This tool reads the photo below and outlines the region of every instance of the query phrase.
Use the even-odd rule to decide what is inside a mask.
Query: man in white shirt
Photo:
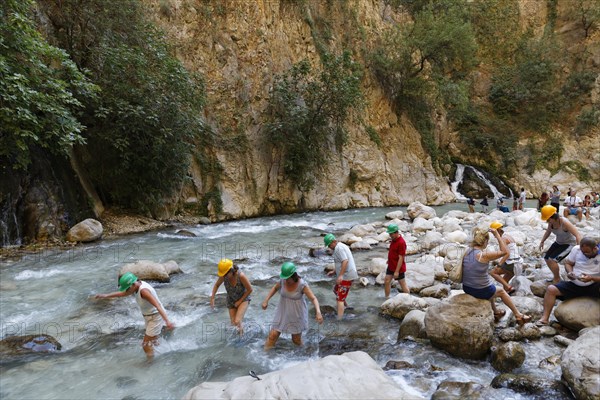
[[[571,190],[569,195],[565,200],[564,204],[565,208],[563,212],[564,217],[568,218],[569,215],[576,215],[579,221],[582,221],[583,212],[582,201],[576,194],[576,190]]]
[[[589,297],[600,298],[600,253],[598,240],[589,237],[585,237],[580,241],[580,245],[573,247],[569,255],[565,260],[565,270],[570,281],[561,281],[557,284],[548,286],[544,298],[544,306],[542,318],[535,324],[539,326],[548,324],[550,314],[557,297],[562,300],[566,300],[578,297]]]
[[[521,188],[521,190],[518,201],[518,208],[519,210],[523,210],[525,201],[526,201],[526,193],[524,188]]]
[[[333,290],[336,295],[338,320],[342,320],[347,304],[345,300],[348,294],[354,279],[358,279],[358,276],[354,260],[351,252],[348,246],[343,243],[337,241],[334,235],[329,232],[324,238],[324,242],[326,246],[334,251],[333,253],[335,268],[335,273],[337,276],[336,283]]]

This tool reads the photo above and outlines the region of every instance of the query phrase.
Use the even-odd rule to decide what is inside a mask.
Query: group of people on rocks
[[[545,242],[553,233],[555,240],[544,254],[544,259],[553,275],[544,297],[543,315],[536,325],[548,325],[551,311],[557,298],[564,300],[582,296],[600,297],[600,251],[598,238],[583,237],[565,215],[561,216],[554,205],[543,205],[540,210],[542,220],[547,222],[547,227],[538,247],[543,251]],[[464,292],[476,298],[490,300],[495,319],[499,320],[507,311],[496,307],[495,298],[499,297],[513,313],[517,323],[521,325],[531,321],[531,316],[520,313],[510,296],[515,290],[510,284],[512,278],[521,274],[523,261],[514,238],[504,232],[502,223],[495,221],[488,227],[477,226],[473,230],[471,243],[466,250],[460,263],[462,270],[462,285]],[[270,299],[278,292],[280,297],[265,345],[267,350],[273,347],[282,333],[291,334],[293,344],[302,345],[302,333],[308,329],[308,311],[306,297],[313,303],[316,313],[316,321],[321,324],[323,320],[318,300],[305,280],[298,273],[293,262],[286,262],[280,268],[279,281],[273,285],[262,304],[263,311],[267,309]],[[145,333],[142,346],[148,357],[152,357],[162,328],[173,329],[174,325],[170,321],[154,289],[148,284],[129,272],[119,278],[119,292],[95,295],[96,299],[134,295],[145,320]],[[243,319],[250,302],[253,289],[249,279],[230,259],[221,259],[217,266],[217,278],[210,297],[210,305],[214,308],[215,296],[221,284],[225,285],[230,322],[238,330],[239,334],[243,334]],[[325,247],[333,252],[335,270],[328,274],[337,276],[333,289],[336,299],[338,319],[342,319],[348,306],[346,299],[354,281],[358,275],[352,252],[347,245],[337,240],[333,234],[329,233],[324,236]],[[385,297],[389,299],[392,281],[396,280],[401,292],[410,293],[405,277],[406,271],[406,244],[396,224],[390,223],[386,230],[391,237],[384,286]],[[560,281],[559,264],[564,258],[568,281]],[[488,248],[490,233],[498,242],[499,250]],[[555,205],[555,188],[550,198]],[[489,270],[489,263],[495,263],[493,270]],[[502,285],[498,287],[493,283],[492,278]]]

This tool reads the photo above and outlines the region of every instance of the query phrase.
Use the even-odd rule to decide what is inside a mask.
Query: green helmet
[[[286,262],[282,265],[281,269],[280,278],[283,279],[287,279],[291,277],[296,271],[296,266],[291,262]]]
[[[326,247],[330,247],[329,246],[332,242],[336,240],[335,236],[333,234],[329,233],[324,236],[324,243]]]
[[[395,233],[399,231],[398,225],[394,224],[389,224],[387,227],[387,233],[390,234]]]
[[[133,273],[129,272],[126,273],[120,277],[119,282],[119,291],[123,292],[129,289],[138,279]]]

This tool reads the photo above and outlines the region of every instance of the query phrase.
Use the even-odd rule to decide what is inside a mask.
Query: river
[[[32,356],[0,363],[0,399],[179,399],[192,387],[204,381],[227,381],[255,370],[259,375],[304,361],[317,359],[347,345],[366,351],[382,366],[389,360],[406,360],[417,368],[387,372],[394,381],[411,393],[429,398],[439,383],[447,379],[475,382],[488,385],[496,373],[486,361],[458,360],[433,348],[426,342],[396,341],[399,322],[378,316],[379,307],[384,300],[382,286],[354,287],[348,299],[353,308],[342,322],[328,317],[322,325],[315,324],[311,303],[311,328],[305,336],[305,345],[297,349],[284,334],[273,351],[265,352],[262,347],[279,297],[274,296],[267,311],[259,307],[276,278],[281,264],[287,260],[295,261],[299,272],[309,283],[322,305],[335,306],[331,278],[323,274],[323,267],[333,261],[330,257],[310,258],[307,249],[321,246],[323,232],[342,233],[353,225],[384,220],[386,213],[403,207],[358,209],[336,212],[316,212],[185,227],[198,237],[178,237],[173,229],[129,236],[76,247],[70,250],[41,250],[16,261],[4,262],[0,269],[0,310],[2,338],[12,335],[50,334],[61,342],[63,349],[58,353]],[[172,276],[170,283],[154,285],[176,329],[164,337],[153,362],[147,363],[141,347],[143,320],[133,298],[102,300],[90,299],[94,294],[115,291],[118,272],[123,264],[146,258],[160,263],[174,259],[185,273]],[[209,308],[209,297],[216,278],[217,262],[222,257],[236,259],[255,287],[245,321],[246,333],[241,339],[231,330],[223,293],[218,296],[216,310]],[[517,371],[559,380],[561,370],[540,370],[537,364],[544,358],[561,352],[550,340],[524,343],[527,354],[526,363]],[[384,248],[355,255],[358,263],[387,254]],[[507,389],[494,391],[498,398],[528,399]],[[466,209],[465,203],[436,207],[439,216],[449,209]]]

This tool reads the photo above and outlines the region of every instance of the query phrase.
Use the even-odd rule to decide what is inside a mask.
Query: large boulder
[[[436,217],[436,213],[434,209],[419,202],[412,202],[407,208],[407,214],[412,221],[418,217],[426,219],[431,219]]]
[[[381,314],[402,320],[411,310],[425,310],[429,305],[421,298],[404,293],[401,293],[387,300],[381,305]]]
[[[525,360],[525,352],[521,344],[516,342],[512,341],[500,344],[492,349],[491,360],[490,360],[493,367],[500,372],[509,372],[521,366]]]
[[[432,395],[431,400],[454,400],[467,399],[472,400],[483,399],[486,397],[483,393],[485,389],[484,385],[472,382],[442,381],[438,386],[436,390]]]
[[[572,344],[563,352],[561,359],[561,366],[564,378],[577,399],[584,400],[600,399],[600,325],[586,331]]]
[[[68,231],[66,236],[66,240],[72,242],[91,242],[97,240],[101,238],[103,233],[103,228],[102,224],[98,221],[94,219],[89,218],[75,225]]]
[[[377,257],[372,259],[370,265],[368,269],[368,273],[373,276],[377,276],[381,273],[386,271],[387,267],[387,259],[385,258]]]
[[[434,285],[436,273],[436,269],[443,273],[443,267],[436,262],[436,258],[432,256],[425,256],[407,265],[406,282],[412,293],[417,293],[427,287]]]
[[[398,340],[409,338],[417,339],[419,338],[423,339],[427,338],[424,322],[425,312],[420,310],[412,310],[407,314],[403,320],[400,325],[398,336]]]
[[[455,356],[470,359],[483,359],[491,348],[493,337],[493,327],[494,319],[490,301],[477,299],[467,294],[460,294],[444,300],[437,304],[428,308],[426,312],[425,321],[426,332],[433,346],[442,349]]]
[[[555,318],[564,326],[573,330],[578,331],[584,328],[596,326],[600,325],[600,299],[596,299],[587,297],[579,297],[562,302],[555,308],[554,313]]]
[[[435,229],[435,227],[432,221],[425,219],[421,217],[418,217],[414,220],[413,225],[413,232],[419,233],[420,232],[426,232],[426,231]]]
[[[331,355],[315,361],[306,361],[285,369],[268,373],[259,376],[260,380],[247,376],[237,378],[230,382],[205,382],[189,390],[183,400],[213,399],[346,399],[361,399],[377,397],[383,399],[391,399],[416,398],[414,392],[408,393],[400,388],[377,364],[367,353],[360,351],[336,355]]]
[[[121,269],[119,275],[120,276],[128,272],[135,274],[140,280],[148,280],[162,282],[170,282],[170,275],[183,272],[181,270],[175,261],[171,260],[163,264],[147,260],[138,260],[137,262],[124,265]]]

